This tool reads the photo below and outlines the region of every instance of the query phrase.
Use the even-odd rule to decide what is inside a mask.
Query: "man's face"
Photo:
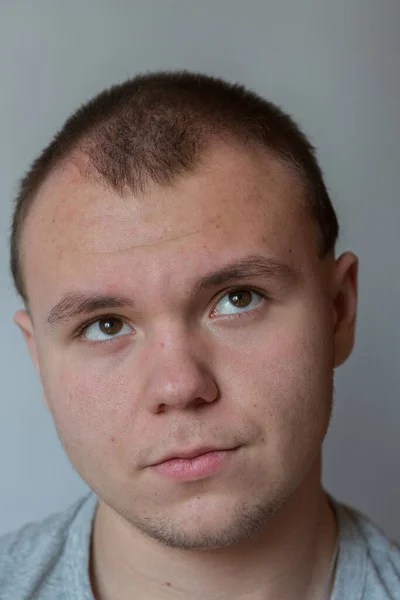
[[[169,187],[150,185],[142,195],[120,197],[81,176],[71,164],[47,181],[28,217],[23,240],[23,263],[33,325],[26,319],[23,325],[34,361],[39,370],[46,400],[67,454],[81,476],[105,503],[141,530],[170,545],[189,547],[227,545],[253,532],[299,486],[318,457],[330,418],[335,347],[332,300],[333,258],[319,259],[317,253],[317,227],[304,207],[303,190],[292,170],[262,153],[220,144],[212,148],[199,166]],[[177,481],[150,466],[172,452],[202,447],[229,448],[240,446],[218,470],[209,476]],[[239,260],[260,256],[271,269],[195,289],[197,282]],[[86,312],[68,317],[79,296],[116,298],[105,308],[90,306]],[[53,308],[67,295],[60,308]]]

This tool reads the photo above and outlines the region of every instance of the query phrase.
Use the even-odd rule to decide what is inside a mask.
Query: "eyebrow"
[[[67,292],[55,306],[51,310],[46,321],[53,327],[67,322],[81,315],[88,314],[101,309],[120,307],[121,308],[135,308],[135,303],[127,297],[116,295],[111,295],[97,294],[87,295],[83,293]]]
[[[251,255],[227,264],[215,271],[200,278],[195,284],[191,294],[192,298],[198,295],[201,291],[228,283],[249,278],[280,279],[292,283],[300,282],[301,276],[299,271],[288,265],[261,255]],[[77,292],[67,292],[51,310],[46,321],[53,327],[65,323],[82,315],[91,313],[97,310],[109,308],[136,308],[136,304],[132,298],[121,295],[93,294],[89,295]]]

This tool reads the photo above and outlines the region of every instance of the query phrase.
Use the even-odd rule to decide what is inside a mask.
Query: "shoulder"
[[[400,545],[388,536],[368,517],[359,510],[342,504],[339,509],[343,529],[342,533],[346,539],[348,547],[352,546],[354,557],[360,557],[360,567],[362,559],[365,598],[400,600]]]
[[[85,505],[92,503],[94,508],[93,495],[89,494],[81,498],[64,511],[52,514],[40,521],[27,523],[17,530],[0,536],[0,598],[27,597],[38,585],[55,570],[64,552],[65,546],[72,526]]]
[[[32,557],[32,554],[40,553],[45,547],[53,547],[59,545],[62,540],[69,525],[85,500],[85,498],[81,498],[65,510],[60,512],[54,513],[39,521],[26,523],[18,529],[0,536],[0,561],[7,559],[13,561],[18,560],[22,553],[28,552]]]
[[[368,517],[360,511],[353,508],[345,507],[351,517],[357,526],[367,545],[369,552],[369,556],[377,563],[389,566],[391,564],[395,565],[400,572],[400,548],[399,544],[389,537]]]

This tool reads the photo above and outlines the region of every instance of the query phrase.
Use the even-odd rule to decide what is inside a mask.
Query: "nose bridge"
[[[153,333],[148,341],[145,364],[144,392],[148,405],[152,411],[158,412],[173,408],[184,408],[214,401],[219,393],[207,359],[207,351],[204,341],[200,334],[196,335],[193,330],[179,326],[171,326]]]

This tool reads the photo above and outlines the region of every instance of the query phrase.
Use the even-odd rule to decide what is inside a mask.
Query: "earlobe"
[[[332,306],[333,314],[334,340],[334,366],[336,367],[344,363],[351,353],[354,345],[357,308],[358,266],[358,258],[352,252],[346,252],[339,257],[336,262],[333,289],[333,302]]]
[[[36,342],[34,334],[34,330],[32,321],[29,315],[26,310],[20,310],[15,313],[14,318],[14,322],[20,329],[23,335],[29,351],[33,364],[39,375],[40,375],[40,370]]]

